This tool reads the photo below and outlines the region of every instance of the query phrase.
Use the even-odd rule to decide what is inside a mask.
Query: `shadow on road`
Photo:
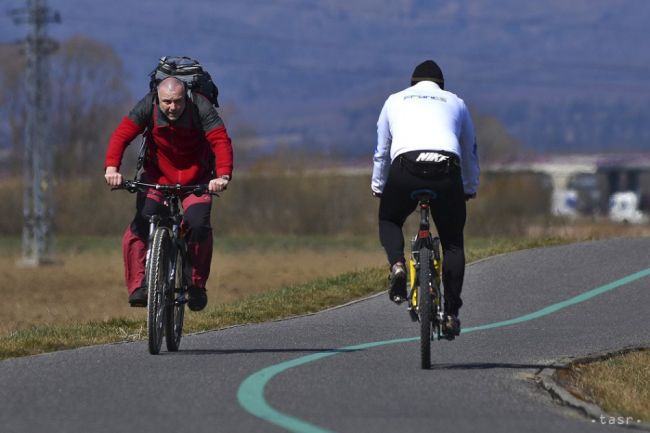
[[[545,368],[558,370],[564,368],[564,367],[542,364],[529,364],[507,363],[469,363],[465,364],[431,364],[431,370],[479,370],[502,369],[547,369]]]
[[[336,348],[337,349],[329,348],[258,348],[256,349],[203,349],[181,350],[177,352],[162,352],[158,355],[170,355],[174,356],[183,355],[218,355],[241,354],[270,353],[306,353],[319,353],[323,352],[328,353],[350,353],[360,351],[358,350],[352,350]]]

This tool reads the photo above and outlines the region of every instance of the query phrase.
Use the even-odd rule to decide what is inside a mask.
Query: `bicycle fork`
[[[149,231],[145,261],[145,277],[144,281],[148,283],[148,276],[150,259],[154,233],[159,224],[161,219],[159,215],[151,215],[149,222]],[[150,289],[147,287],[147,291]]]
[[[187,251],[185,250],[182,238],[184,235],[180,221],[174,221],[172,228],[174,242],[173,253],[171,256],[170,270],[170,283],[173,288],[172,298],[171,300],[174,305],[181,305],[188,302],[186,289],[188,285],[187,277],[191,274],[191,270],[188,266],[187,260],[182,259],[188,257]],[[180,279],[177,277],[180,272]]]

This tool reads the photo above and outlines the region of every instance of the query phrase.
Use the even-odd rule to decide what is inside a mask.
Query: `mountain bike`
[[[421,365],[422,369],[429,369],[431,365],[431,341],[438,339],[453,339],[453,336],[448,336],[444,333],[443,324],[445,320],[444,303],[442,285],[442,261],[440,253],[440,241],[438,237],[433,237],[430,230],[429,217],[430,201],[436,198],[436,193],[428,189],[423,189],[412,192],[411,197],[418,201],[420,212],[420,220],[418,233],[411,242],[411,256],[408,267],[410,292],[408,296],[408,310],[412,320],[420,322],[420,345]]]
[[[147,317],[148,349],[151,354],[159,354],[164,334],[167,350],[171,352],[178,351],[182,335],[185,305],[188,301],[188,291],[191,284],[191,264],[182,221],[183,216],[180,205],[180,196],[188,192],[199,196],[208,192],[207,185],[163,185],[125,180],[121,186],[113,189],[123,189],[131,193],[146,192],[150,187],[162,193],[168,210],[162,214],[151,215],[150,220],[148,247],[146,255],[145,282],[147,293]],[[209,194],[219,196],[215,192]]]

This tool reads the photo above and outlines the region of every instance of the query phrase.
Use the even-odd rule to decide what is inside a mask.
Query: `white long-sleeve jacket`
[[[422,81],[404,90],[389,96],[384,105],[377,123],[377,147],[374,153],[374,163],[371,187],[374,192],[381,193],[385,185],[391,163],[397,156],[410,151],[426,150],[451,152],[459,156],[465,194],[476,194],[479,181],[479,165],[474,127],[468,110],[463,100],[451,92],[442,90],[436,83],[429,81]]]

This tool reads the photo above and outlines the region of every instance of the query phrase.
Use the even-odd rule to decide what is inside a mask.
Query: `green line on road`
[[[250,413],[257,417],[293,432],[306,433],[334,433],[329,430],[308,423],[297,418],[286,415],[274,409],[267,403],[263,395],[266,384],[276,375],[286,370],[341,353],[352,352],[390,344],[394,344],[414,341],[412,337],[392,340],[367,343],[308,355],[265,368],[248,377],[240,386],[238,392],[238,398],[240,405]]]
[[[353,352],[383,346],[418,341],[420,337],[380,341],[350,346],[339,349],[312,354],[267,367],[247,377],[240,385],[237,396],[240,404],[245,410],[257,417],[294,433],[333,433],[332,431],[314,425],[300,419],[282,413],[276,410],[267,403],[264,397],[264,390],[267,383],[277,375],[292,368],[342,353]],[[650,268],[648,268],[566,300],[549,306],[534,312],[508,320],[468,328],[462,331],[463,334],[476,331],[498,328],[530,321],[552,314],[570,306],[581,303],[607,292],[646,277],[650,276]]]

